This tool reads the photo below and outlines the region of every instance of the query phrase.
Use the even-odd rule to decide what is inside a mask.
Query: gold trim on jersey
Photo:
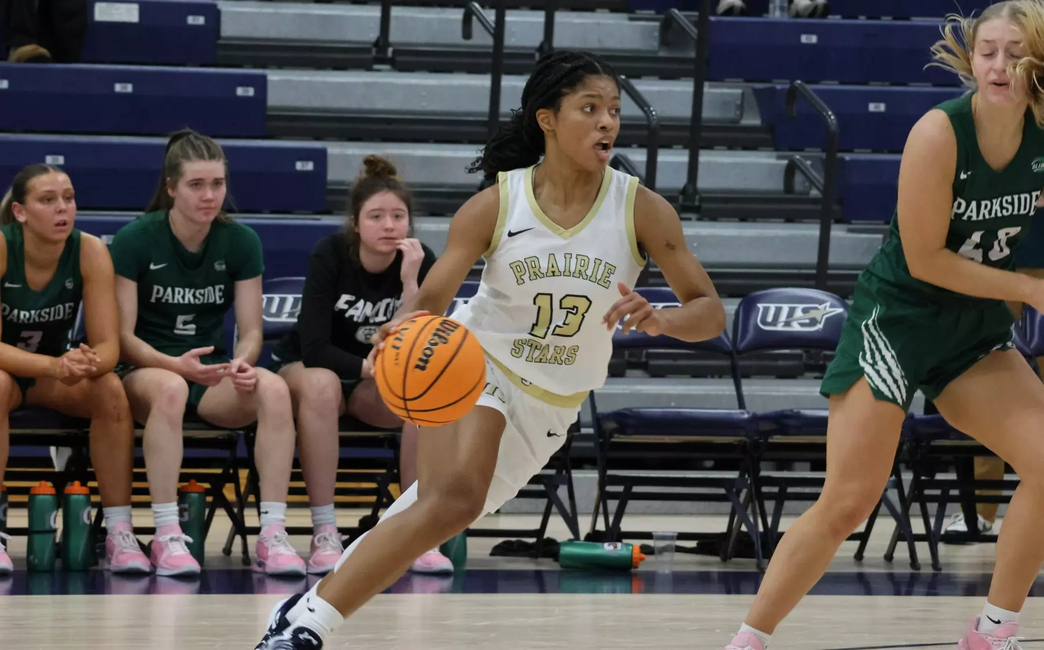
[[[497,220],[489,248],[483,255],[484,258],[490,258],[494,253],[498,247],[503,235],[504,228],[507,220],[509,205],[509,197],[508,176],[506,172],[498,172],[497,176],[497,180],[499,192],[499,208]]]
[[[599,211],[611,184],[612,174],[609,168],[604,170],[601,185],[597,196],[587,215],[575,226],[568,229],[564,229],[549,218],[538,205],[533,188],[533,181],[536,165],[525,170],[524,179],[525,194],[531,210],[534,215],[548,230],[564,239],[568,239],[579,233],[586,227]]]
[[[563,408],[580,408],[587,396],[589,391],[583,391],[569,395],[562,395],[548,391],[524,380],[487,352],[487,356],[502,373],[518,388],[532,397],[553,406]]]
[[[625,202],[625,220],[627,236],[633,258],[639,267],[644,267],[647,260],[643,257],[638,245],[635,228],[634,204],[638,185],[638,178],[633,176],[628,179],[628,183]]]

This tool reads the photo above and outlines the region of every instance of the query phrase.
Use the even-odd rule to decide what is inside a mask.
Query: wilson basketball
[[[486,384],[486,367],[484,351],[476,338],[464,325],[450,318],[429,315],[415,318],[403,323],[395,333],[387,339],[375,362],[375,378],[380,395],[389,408],[403,419],[421,426],[434,427],[458,420],[474,407]]]

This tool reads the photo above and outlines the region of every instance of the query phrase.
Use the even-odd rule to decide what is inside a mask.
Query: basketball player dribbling
[[[1044,281],[1013,271],[1016,248],[1031,223],[1044,181],[1044,4],[1039,0],[1018,0],[992,5],[976,19],[947,25],[943,39],[932,50],[936,64],[956,72],[974,91],[930,110],[910,131],[898,178],[898,202],[889,239],[861,275],[837,352],[820,388],[830,399],[826,482],[819,500],[782,536],[745,623],[726,650],[764,650],[777,626],[821,577],[841,544],[868,516],[884,490],[892,468],[901,429],[915,391],[919,388],[951,425],[983,443],[1012,466],[1022,480],[1013,497],[997,543],[995,572],[982,615],[973,620],[958,645],[959,650],[1018,650],[1018,615],[1044,560],[1044,386],[1013,346],[1013,316],[1004,301],[1024,303],[1044,311]]]
[[[587,393],[605,383],[615,327],[695,341],[717,337],[725,327],[725,311],[707,274],[685,244],[680,219],[667,201],[607,165],[619,128],[620,97],[615,72],[605,62],[588,53],[563,51],[541,58],[523,90],[522,108],[489,142],[472,169],[498,181],[469,200],[453,218],[445,251],[434,265],[417,293],[374,338],[378,348],[399,323],[421,313],[444,314],[473,265],[483,256],[486,265],[476,297],[454,315],[476,336],[487,353],[487,385],[475,408],[457,422],[419,433],[418,480],[389,508],[376,527],[355,541],[344,553],[335,569],[309,592],[277,604],[259,649],[317,649],[343,619],[397,580],[419,555],[452,537],[514,496],[562,445]],[[633,288],[649,254],[679,298],[680,307],[654,310]]]

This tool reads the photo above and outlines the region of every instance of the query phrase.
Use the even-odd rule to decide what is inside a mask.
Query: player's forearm
[[[46,355],[31,353],[12,345],[0,343],[0,369],[13,376],[38,378],[55,376],[56,358]]]
[[[1038,281],[1025,275],[991,267],[965,258],[958,254],[946,249],[934,252],[921,261],[908,259],[908,266],[913,277],[942,288],[973,297],[992,299],[1024,303],[1028,302]]]
[[[260,355],[263,343],[263,338],[260,331],[255,331],[246,333],[240,336],[234,351],[234,358],[246,361],[249,365],[254,365]]]
[[[123,334],[120,341],[121,345],[121,357],[127,363],[139,368],[152,367],[160,368],[180,374],[176,358],[160,352],[140,338],[133,334]]]
[[[91,377],[99,377],[112,371],[115,367],[119,360],[120,351],[118,339],[110,341],[105,341],[93,347],[93,349],[99,358],[100,362]]]
[[[692,342],[708,340],[717,337],[724,331],[726,324],[726,315],[721,299],[704,296],[689,301],[678,307],[660,309],[660,315],[663,325],[663,334],[680,340]]]
[[[396,318],[409,313],[417,311],[425,311],[433,315],[444,315],[452,301],[452,294],[448,299],[431,289],[426,290],[425,288],[429,283],[424,284],[415,293],[411,298],[407,299],[404,291],[404,299],[402,305],[395,315]]]

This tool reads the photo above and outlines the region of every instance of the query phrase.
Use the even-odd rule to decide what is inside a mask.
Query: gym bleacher
[[[24,164],[47,161],[65,167],[76,186],[80,229],[108,237],[145,208],[159,175],[165,134],[187,126],[218,138],[228,155],[232,211],[261,235],[267,281],[304,276],[312,244],[343,224],[347,190],[367,153],[388,157],[415,191],[415,232],[439,254],[444,246],[450,216],[480,185],[465,169],[489,134],[491,87],[500,88],[494,115],[503,121],[519,103],[522,87],[538,52],[553,47],[594,50],[619,67],[635,89],[623,99],[621,136],[611,165],[632,171],[679,208],[687,241],[708,270],[730,311],[727,335],[717,346],[620,345],[605,387],[596,393],[597,418],[586,407],[569,452],[572,471],[599,470],[597,534],[620,535],[624,501],[649,497],[634,485],[694,490],[711,501],[727,501],[766,555],[777,529],[761,501],[794,499],[785,486],[816,492],[816,472],[764,474],[774,467],[821,469],[824,401],[817,387],[832,347],[829,340],[760,339],[770,307],[793,310],[794,335],[827,322],[838,327],[857,275],[884,241],[894,206],[899,159],[910,126],[930,107],[961,93],[952,74],[926,66],[943,15],[955,9],[953,0],[832,0],[830,19],[697,16],[701,1],[613,0],[551,3],[552,13],[541,0],[500,2],[500,9],[455,0],[354,3],[232,0],[144,0],[131,4],[93,1],[82,65],[0,64],[0,181],[5,185]],[[266,327],[293,319],[293,298],[284,290],[266,294]],[[904,491],[898,468],[899,507],[883,502],[905,535],[913,493]],[[386,436],[377,436],[377,467],[382,473],[395,453]],[[641,278],[650,291],[665,285],[656,268]],[[657,449],[674,443],[683,451],[668,464]],[[501,54],[490,32],[504,14]],[[960,0],[965,13],[986,6],[985,0]],[[376,510],[391,495],[378,479]],[[589,516],[574,504],[560,509],[564,516]],[[693,115],[693,92],[702,80],[702,103]],[[235,451],[244,470],[251,465],[243,444]],[[694,124],[699,124],[699,148],[689,151]],[[354,468],[357,454],[345,452],[343,465]],[[693,470],[717,462],[705,475]],[[929,546],[939,543],[940,522]]]

